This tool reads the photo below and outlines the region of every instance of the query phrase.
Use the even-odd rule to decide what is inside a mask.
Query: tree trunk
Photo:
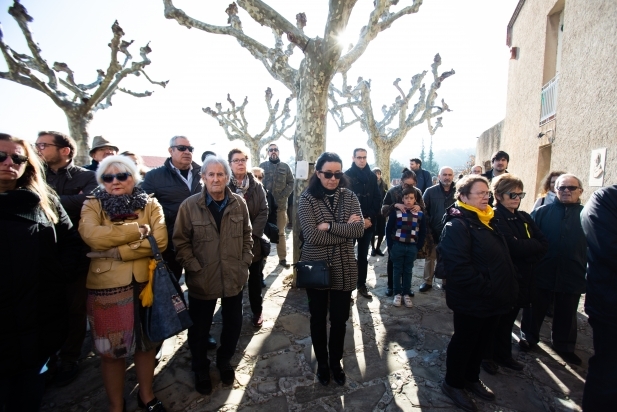
[[[249,157],[250,155],[251,163],[252,167],[259,167],[261,160],[259,154],[260,154],[259,145],[257,142],[253,142],[250,144],[246,144],[249,148],[250,152]],[[251,170],[247,170],[247,172],[252,172]]]
[[[377,166],[381,169],[382,173],[382,180],[387,183],[388,187],[392,186],[391,185],[390,166],[390,160],[391,154],[393,150],[389,146],[383,145],[373,145],[372,149],[373,149],[375,157],[375,162]]]
[[[70,136],[77,142],[77,149],[73,159],[76,166],[83,166],[91,163],[89,152],[90,152],[88,127],[93,118],[92,114],[88,113],[86,116],[76,111],[65,111],[69,128]]]

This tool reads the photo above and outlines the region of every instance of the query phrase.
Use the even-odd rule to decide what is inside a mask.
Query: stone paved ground
[[[361,297],[351,307],[352,321],[348,322],[343,363],[347,376],[347,384],[341,388],[332,381],[326,388],[315,379],[316,362],[312,351],[309,327],[308,306],[305,291],[291,288],[291,270],[278,266],[274,249],[265,271],[267,275],[264,305],[264,323],[261,329],[252,328],[250,309],[246,295],[244,302],[244,322],[240,339],[232,364],[237,366],[234,386],[222,386],[216,367],[210,366],[214,389],[212,395],[205,397],[194,391],[186,332],[164,343],[164,355],[156,370],[154,390],[169,411],[318,411],[451,411],[458,410],[440,391],[439,386],[445,375],[445,350],[453,330],[451,311],[445,306],[445,294],[438,286],[426,293],[416,293],[413,308],[393,307],[390,298],[385,297],[386,281],[386,258],[377,256],[369,260],[369,285],[375,296],[371,302]],[[579,411],[588,361],[593,349],[590,329],[581,305],[578,316],[579,326],[577,352],[583,359],[582,367],[566,365],[550,348],[550,322],[545,322],[542,331],[542,342],[536,351],[528,353],[518,352],[518,345],[513,345],[513,356],[526,366],[520,373],[502,368],[495,377],[482,372],[481,378],[497,395],[496,402],[489,403],[476,398],[481,411]],[[43,411],[106,411],[107,405],[98,359],[89,351],[90,344],[88,340],[84,345],[79,378],[64,388],[51,386],[44,399]],[[128,411],[137,411],[135,367],[128,362],[125,396]],[[422,281],[422,261],[418,261],[414,270],[413,289],[417,290]],[[221,329],[220,307],[217,310],[212,331],[217,340]]]

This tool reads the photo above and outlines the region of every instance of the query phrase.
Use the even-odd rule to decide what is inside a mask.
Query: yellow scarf
[[[494,210],[489,206],[483,211],[477,208],[467,204],[466,204],[460,200],[456,201],[456,205],[462,208],[476,213],[480,221],[486,226],[492,230],[494,229],[489,225],[490,220],[494,217]]]

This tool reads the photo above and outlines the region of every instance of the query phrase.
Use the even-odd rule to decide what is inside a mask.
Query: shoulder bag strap
[[[147,239],[150,243],[153,253],[154,259],[155,259],[157,263],[163,260],[155,239],[152,235],[147,235]]]

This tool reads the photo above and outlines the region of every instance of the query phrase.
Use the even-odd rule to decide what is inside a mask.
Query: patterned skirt
[[[87,300],[87,314],[91,330],[95,353],[100,356],[115,359],[125,358],[133,355],[136,349],[140,351],[148,351],[155,348],[160,342],[152,342],[143,334],[140,319],[143,312],[139,295],[147,283],[133,283],[127,286],[108,289],[89,289]]]

